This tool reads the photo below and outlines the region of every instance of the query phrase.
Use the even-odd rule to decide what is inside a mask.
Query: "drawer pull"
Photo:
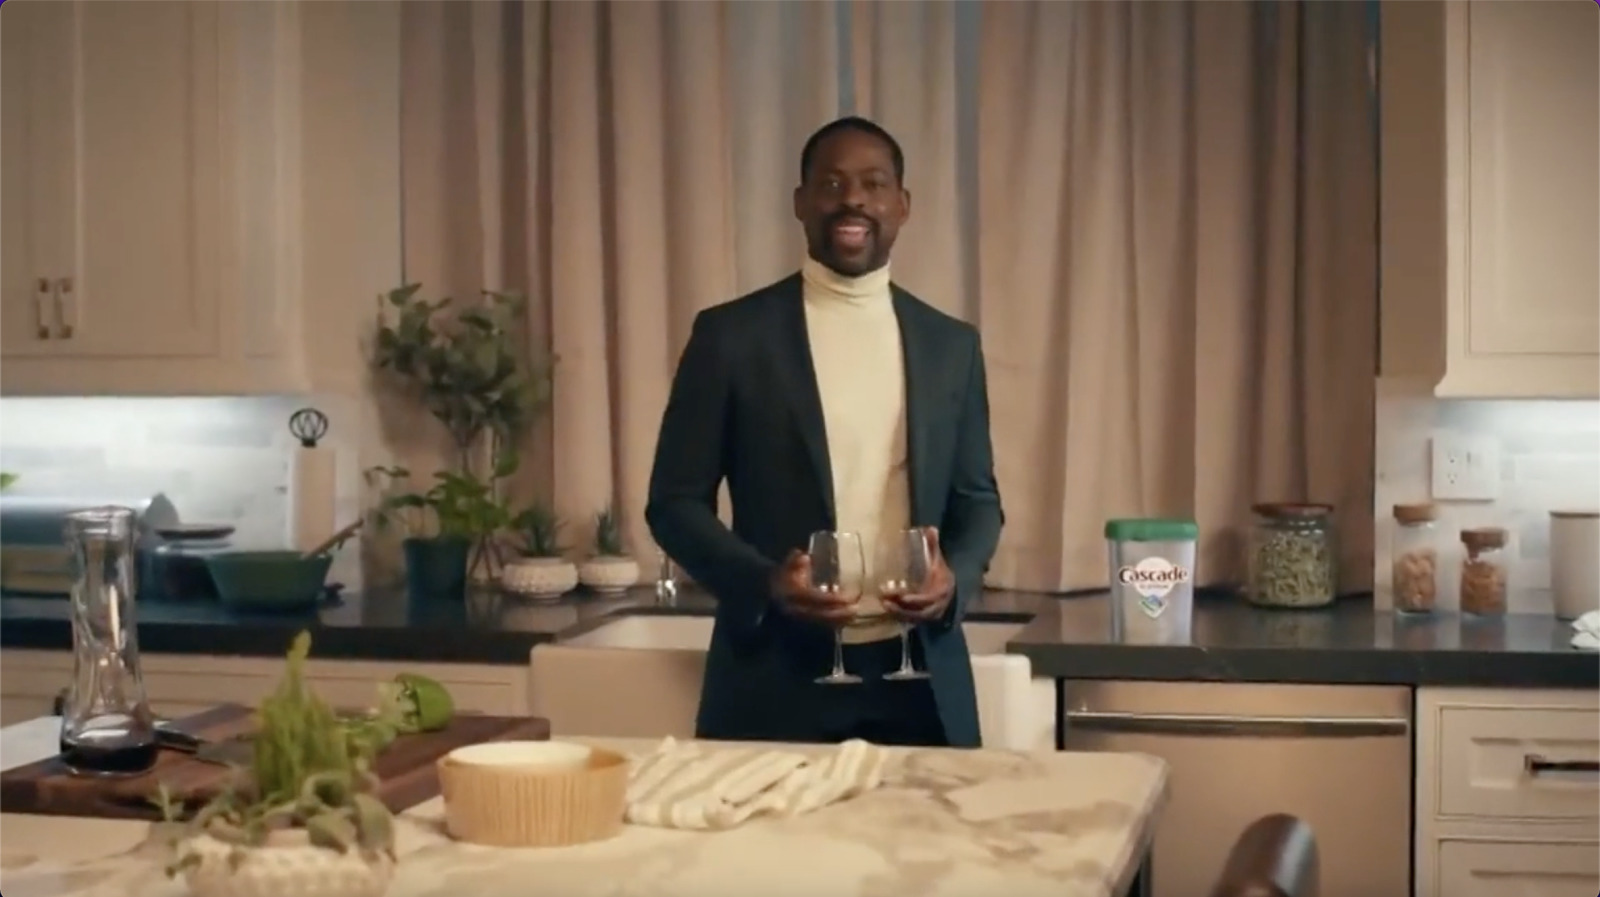
[[[1525,772],[1530,776],[1536,776],[1545,773],[1600,773],[1600,761],[1588,760],[1554,761],[1537,754],[1529,754],[1524,757]]]

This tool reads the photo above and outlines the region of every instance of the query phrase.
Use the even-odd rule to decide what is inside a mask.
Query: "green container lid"
[[[1166,542],[1195,541],[1198,537],[1198,526],[1194,521],[1185,519],[1132,518],[1107,520],[1104,531],[1106,540],[1121,542]]]

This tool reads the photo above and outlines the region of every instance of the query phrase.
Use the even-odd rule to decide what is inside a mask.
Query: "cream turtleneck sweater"
[[[856,621],[844,630],[845,643],[872,642],[899,636],[899,624],[885,616],[872,576],[879,534],[907,528],[910,518],[903,357],[897,318],[893,307],[888,266],[855,278],[846,278],[808,257],[801,268],[807,329],[827,435],[838,530],[857,533],[861,539],[868,574]]]

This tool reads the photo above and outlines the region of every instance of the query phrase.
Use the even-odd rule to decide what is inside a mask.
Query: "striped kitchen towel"
[[[881,786],[890,751],[862,740],[846,741],[825,754],[808,756],[794,751],[753,748],[716,748],[697,743],[681,743],[668,736],[654,753],[635,759],[630,769],[625,820],[636,825],[706,831],[729,829],[757,816],[788,817],[806,813]]]

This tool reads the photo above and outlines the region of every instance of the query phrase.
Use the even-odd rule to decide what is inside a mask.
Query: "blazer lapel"
[[[801,278],[796,275],[779,285],[781,315],[777,357],[778,365],[797,420],[797,429],[822,490],[830,528],[836,526],[837,515],[825,424],[805,316]]]
[[[916,301],[899,286],[892,286],[893,300],[901,337],[906,405],[907,470],[910,502],[911,523],[915,526],[929,525],[923,514],[934,505],[924,493],[926,481],[924,470],[929,445],[928,434],[935,405],[928,392],[936,382],[936,353],[925,338]]]

